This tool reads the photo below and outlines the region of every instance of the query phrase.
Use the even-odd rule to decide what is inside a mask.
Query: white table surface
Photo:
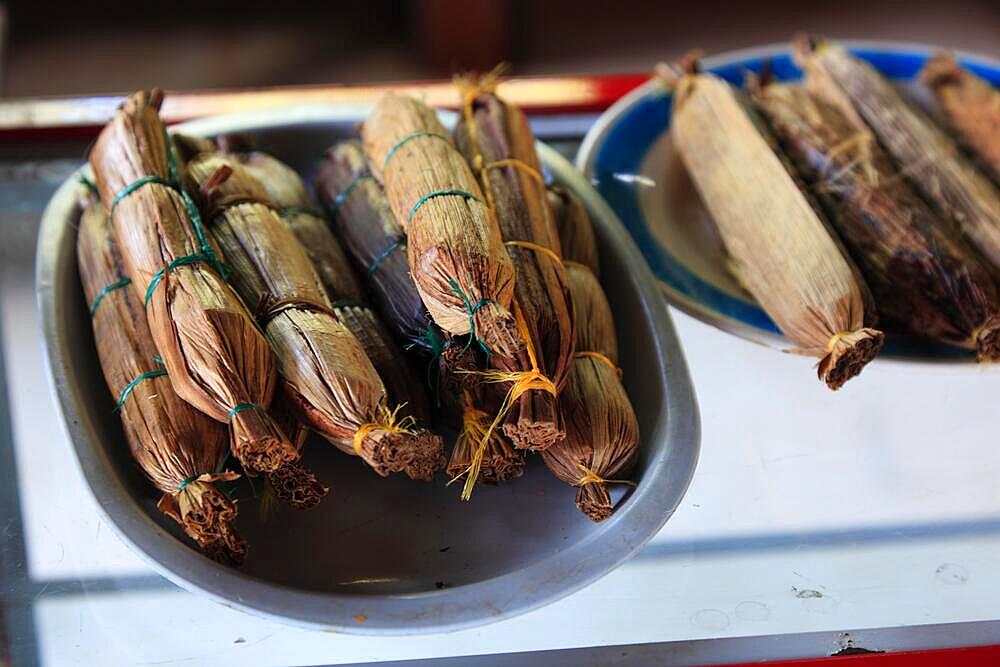
[[[830,631],[830,651],[838,649],[837,630],[1000,620],[1000,449],[996,421],[1000,368],[910,366],[877,361],[836,394],[817,381],[810,361],[744,342],[674,311],[673,315],[699,398],[703,434],[701,458],[692,485],[672,520],[636,558],[582,591],[542,609],[491,626],[446,634],[401,638],[363,637],[301,630],[241,613],[171,586],[118,541],[84,488],[48,387],[35,311],[31,274],[17,261],[0,268],[0,316],[27,563],[35,638],[43,664],[266,665],[344,663],[500,653],[593,646]]]

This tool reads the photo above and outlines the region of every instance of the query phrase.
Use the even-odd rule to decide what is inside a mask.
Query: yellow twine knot
[[[594,351],[581,351],[574,354],[574,358],[590,358],[602,362],[615,372],[619,379],[623,377],[623,372],[621,368],[615,365],[611,359],[602,353]]]
[[[839,341],[846,336],[851,334],[853,332],[845,330],[837,333],[832,336],[829,340],[827,346],[828,352],[832,352]]]
[[[635,487],[637,483],[627,480],[605,479],[592,470],[577,462],[578,467],[585,473],[577,482],[577,486],[583,486],[594,483],[601,484],[622,484]]]
[[[353,441],[353,448],[355,453],[360,455],[363,442],[372,432],[381,431],[388,433],[400,433],[410,435],[415,435],[413,428],[417,421],[411,416],[405,416],[397,422],[398,413],[407,403],[402,403],[391,411],[383,404],[378,405],[378,420],[361,425],[354,434]]]

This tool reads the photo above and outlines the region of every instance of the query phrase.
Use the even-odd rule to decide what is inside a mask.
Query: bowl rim
[[[715,328],[749,342],[780,351],[794,347],[782,334],[758,327],[726,314],[680,291],[654,274],[655,279],[666,301],[686,314]],[[624,115],[649,96],[662,93],[662,85],[653,77],[620,98],[598,117],[582,141],[574,163],[589,183],[594,184],[596,160],[607,137]],[[956,357],[927,355],[923,356],[878,356],[873,362],[881,366],[898,368],[941,367],[981,371],[984,366],[976,363],[975,356],[971,354]],[[886,40],[830,39],[849,49],[890,54],[906,54],[926,57],[944,47],[917,42]],[[790,42],[785,41],[733,50],[704,57],[701,62],[706,70],[736,64],[748,60],[764,58],[778,54],[786,54],[790,49]],[[956,49],[947,49],[962,61],[982,67],[1000,70],[1000,59]]]
[[[124,488],[103,449],[97,445],[98,431],[69,372],[71,351],[55,333],[66,330],[65,314],[56,291],[55,265],[76,205],[77,178],[90,169],[85,164],[59,187],[43,213],[37,251],[36,295],[51,391],[60,411],[77,467],[99,508],[118,536],[162,576],[188,591],[199,592],[224,605],[274,620],[303,627],[363,635],[408,635],[459,630],[509,618],[549,604],[589,585],[627,560],[655,536],[677,508],[690,483],[700,450],[700,423],[696,399],[682,351],[668,311],[642,255],[616,216],[569,162],[548,146],[537,144],[543,164],[583,200],[606,242],[634,271],[624,278],[637,296],[655,335],[655,351],[668,385],[664,387],[665,418],[648,438],[659,437],[664,443],[650,458],[647,474],[630,501],[605,522],[607,539],[600,543],[598,533],[522,568],[490,579],[438,591],[378,596],[362,596],[304,590],[270,582],[214,563],[159,527]],[[191,121],[172,127],[170,131],[209,134],[357,122],[366,116],[367,106],[310,105],[278,110],[237,113]],[[362,623],[352,619],[362,612],[368,618]]]

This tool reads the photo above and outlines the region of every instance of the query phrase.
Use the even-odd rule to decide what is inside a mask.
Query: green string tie
[[[78,178],[78,180],[86,189],[99,198],[99,191],[95,183],[84,175],[82,173]]]
[[[383,164],[383,171],[385,171],[388,165],[390,160],[397,151],[397,150],[410,141],[422,137],[436,138],[444,141],[450,144],[450,140],[446,137],[433,132],[423,131],[417,131],[405,136],[390,149],[385,158]]]
[[[372,180],[372,176],[366,172],[362,172],[345,188],[335,197],[330,209],[331,216],[335,216],[339,209],[358,186],[363,182],[368,180]]]
[[[110,293],[113,291],[131,284],[131,278],[125,277],[102,288],[96,296],[93,303],[90,308],[91,317],[94,317],[97,309],[102,300]]]
[[[211,263],[212,259],[200,252],[194,254],[183,256],[174,260],[164,269],[162,269],[156,273],[148,285],[145,297],[145,304],[147,306],[156,288],[166,274],[181,266],[189,265],[201,262]]]
[[[163,369],[155,369],[141,374],[131,381],[123,390],[116,406],[113,410],[113,413],[118,413],[122,408],[127,398],[137,385],[144,380],[167,375],[167,371]]]
[[[227,419],[230,421],[238,414],[243,411],[251,409],[260,409],[260,405],[250,402],[245,403],[240,403],[235,406],[229,410]]]
[[[310,207],[290,206],[288,207],[282,208],[277,211],[280,217],[286,218],[300,214],[309,215],[322,219],[325,217],[322,211]]]
[[[188,485],[196,480],[202,475],[196,474],[184,480],[178,484],[178,491],[183,491]],[[215,474],[218,474],[222,472],[231,455],[231,450],[227,450],[226,455],[222,460],[215,470]]]
[[[477,343],[487,356],[491,355],[491,350],[476,334],[474,316],[482,307],[490,303],[495,303],[493,299],[481,298],[476,304],[472,304],[470,299],[461,289],[455,280],[449,278],[449,283],[455,292],[464,302],[469,319],[470,332],[468,341],[463,349],[467,350],[473,341]]]
[[[458,189],[444,189],[442,190],[434,191],[420,198],[414,205],[407,219],[407,224],[410,223],[421,206],[428,201],[439,197],[454,196],[458,196],[467,200],[482,201],[478,197],[466,191]]]
[[[405,246],[406,242],[405,237],[399,237],[375,259],[369,268],[368,273],[369,278],[373,275],[382,262],[386,260],[397,248]]]

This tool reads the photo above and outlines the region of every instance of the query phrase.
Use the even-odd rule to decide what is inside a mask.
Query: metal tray
[[[79,467],[94,497],[119,536],[170,581],[235,608],[298,625],[359,634],[409,634],[445,631],[500,620],[552,602],[593,582],[629,558],[661,529],[681,500],[693,475],[699,448],[699,420],[695,397],[671,318],[645,261],[615,215],[565,159],[541,144],[540,157],[554,180],[580,195],[592,217],[601,247],[602,278],[618,327],[624,381],[641,425],[641,451],[634,477],[639,486],[622,500],[613,518],[595,525],[575,509],[573,489],[557,481],[534,456],[523,478],[509,485],[477,488],[470,503],[460,502],[456,486],[445,487],[445,477],[427,485],[395,476],[385,480],[316,437],[305,449],[305,461],[333,490],[317,509],[304,513],[282,508],[265,518],[254,503],[241,502],[239,528],[251,546],[242,570],[227,569],[207,559],[181,539],[178,529],[154,508],[157,495],[129,456],[98,362],[76,265],[77,182],[74,176],[58,189],[44,213],[38,247],[36,286],[50,378]],[[179,125],[176,129],[190,134],[249,133],[259,148],[292,164],[309,182],[323,149],[350,134],[367,109],[324,106],[222,116]]]

